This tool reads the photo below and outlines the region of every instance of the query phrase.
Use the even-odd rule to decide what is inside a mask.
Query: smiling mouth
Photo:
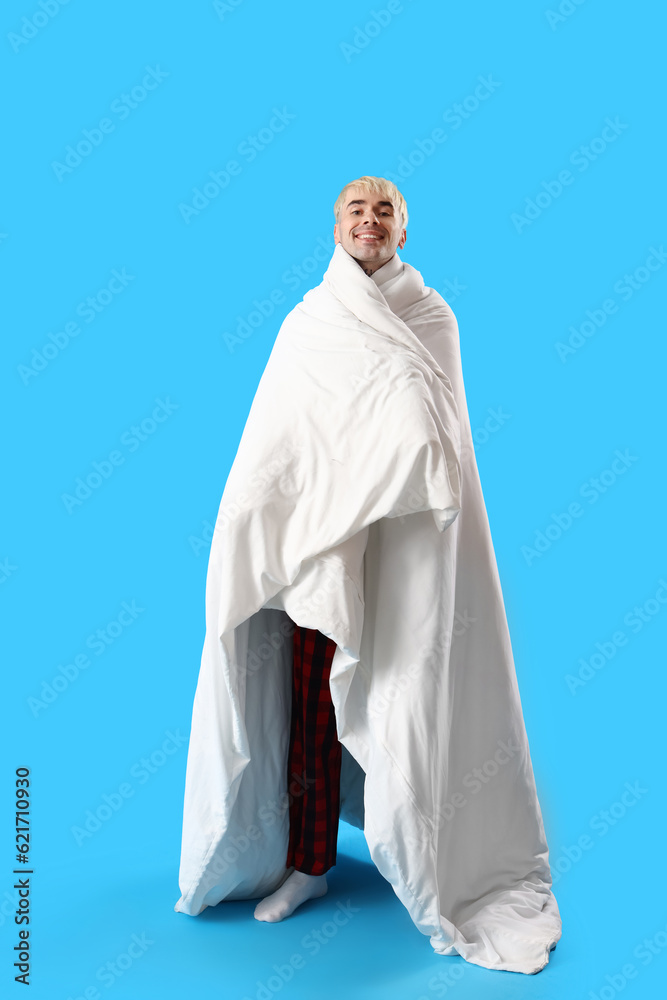
[[[355,238],[363,242],[378,242],[382,240],[383,236],[379,234],[355,234]]]

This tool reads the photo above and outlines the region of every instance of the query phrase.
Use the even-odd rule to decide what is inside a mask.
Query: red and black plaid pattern
[[[340,803],[340,778],[342,747],[337,737],[335,715],[329,688],[330,670],[337,644],[316,629],[303,628],[295,624],[293,639],[292,703],[288,768],[288,779],[290,831],[286,866],[313,875],[323,874],[335,864]]]

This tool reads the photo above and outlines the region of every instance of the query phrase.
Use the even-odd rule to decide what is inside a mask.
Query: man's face
[[[401,217],[395,206],[382,195],[356,188],[350,188],[347,193],[341,213],[341,222],[334,225],[334,238],[362,267],[366,273],[372,273],[393,257],[398,247],[402,248],[407,238],[406,230],[402,226]]]

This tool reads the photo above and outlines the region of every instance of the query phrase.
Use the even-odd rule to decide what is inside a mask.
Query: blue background
[[[363,27],[388,5],[352,2],[116,3],[44,0],[10,0],[2,13],[5,158],[0,248],[8,308],[1,390],[5,419],[1,587],[5,676],[1,817],[0,976],[11,996],[24,994],[13,980],[13,769],[32,768],[32,998],[110,997],[330,998],[536,997],[655,997],[667,973],[667,915],[660,860],[665,818],[665,757],[656,735],[663,727],[667,557],[664,530],[664,297],[664,13],[656,3],[568,2],[514,4],[405,0],[381,29]],[[207,540],[253,395],[282,318],[324,272],[332,249],[333,202],[346,182],[364,173],[394,178],[409,204],[408,241],[401,255],[449,300],[459,321],[469,412],[507,609],[526,724],[564,926],[563,939],[539,976],[492,972],[435,954],[369,859],[362,833],[343,825],[329,893],[278,926],[257,924],[251,901],[225,904],[194,919],[175,911],[188,729],[203,640]],[[349,898],[359,911],[315,955],[301,942]],[[232,158],[241,168],[195,215],[182,208]],[[99,981],[96,970],[125,953],[135,933],[145,948],[120,977]],[[106,797],[117,805],[95,832],[77,842],[76,831]],[[97,463],[108,475],[78,503],[65,502]],[[124,601],[131,607],[108,646],[91,648],[88,637],[118,620]],[[65,171],[60,166],[85,129],[98,141]],[[296,952],[306,961],[289,981],[269,979]],[[589,319],[576,347],[562,359],[557,348]],[[63,669],[87,652],[89,663],[65,683]],[[479,78],[491,76],[494,92],[475,102]],[[599,143],[607,118],[618,123],[613,140]],[[639,788],[631,805],[619,805],[627,782]],[[282,130],[266,132],[277,110],[287,119]],[[153,89],[126,99],[147,74]],[[312,268],[319,239],[331,247]],[[571,180],[558,194],[557,177],[569,168]],[[436,127],[447,135],[441,144],[426,141]],[[245,141],[264,136],[253,159]],[[578,501],[580,514],[568,523],[564,512]],[[617,450],[630,457],[611,472]],[[114,129],[95,133],[104,117]]]

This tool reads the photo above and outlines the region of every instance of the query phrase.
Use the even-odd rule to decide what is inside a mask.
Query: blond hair
[[[345,202],[345,196],[349,189],[353,187],[359,188],[366,192],[372,192],[376,194],[384,195],[385,199],[391,201],[402,218],[402,227],[406,229],[408,221],[407,205],[401,193],[393,183],[385,178],[370,176],[363,176],[347,184],[340,193],[334,205],[335,222],[340,223],[342,210]]]

